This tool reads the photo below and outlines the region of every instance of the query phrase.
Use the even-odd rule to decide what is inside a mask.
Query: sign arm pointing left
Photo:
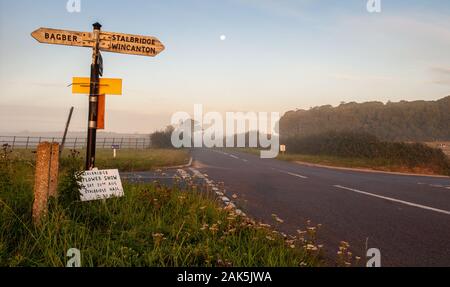
[[[31,33],[31,36],[39,42],[41,43],[50,44],[71,46],[88,47],[93,48],[95,44],[92,33],[88,32],[83,32],[63,30],[54,29],[46,28],[40,28]]]

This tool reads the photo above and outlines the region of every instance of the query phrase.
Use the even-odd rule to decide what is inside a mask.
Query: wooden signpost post
[[[34,39],[41,43],[60,45],[84,47],[92,48],[93,50],[91,69],[91,75],[88,82],[89,88],[89,108],[88,131],[88,138],[86,156],[86,170],[92,170],[95,166],[96,132],[99,127],[99,99],[102,95],[106,94],[103,89],[107,89],[107,87],[102,85],[102,81],[99,77],[103,75],[103,62],[100,51],[153,57],[157,55],[165,49],[164,45],[155,37],[127,34],[108,32],[101,32],[101,26],[98,22],[93,25],[93,32],[82,32],[43,28],[38,29],[31,34]],[[115,84],[110,82],[111,88],[119,83],[116,80]],[[100,100],[104,105],[104,98]]]

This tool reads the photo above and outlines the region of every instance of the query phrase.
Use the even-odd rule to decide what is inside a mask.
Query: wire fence
[[[141,138],[122,137],[120,138],[98,138],[96,141],[96,147],[100,149],[110,149],[114,147],[120,149],[146,149],[151,147],[151,143],[150,138],[141,137]],[[0,146],[7,144],[13,149],[36,149],[40,142],[62,143],[62,138],[48,137],[37,137],[15,136],[0,136]],[[87,138],[80,138],[77,137],[73,138],[66,138],[64,149],[84,149],[86,146]]]

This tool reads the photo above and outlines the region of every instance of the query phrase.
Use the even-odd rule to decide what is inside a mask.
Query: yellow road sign
[[[99,95],[105,95],[103,94],[112,95],[122,95],[122,79],[105,78],[101,78],[99,84]],[[90,78],[84,77],[74,77],[72,83],[72,94],[90,94]]]

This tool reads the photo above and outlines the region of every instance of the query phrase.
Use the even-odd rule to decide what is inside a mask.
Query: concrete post
[[[35,183],[34,190],[33,216],[33,221],[35,224],[39,224],[48,211],[48,200],[49,196],[53,197],[57,197],[58,174],[59,164],[59,144],[55,143],[43,142],[38,145],[36,159]]]

